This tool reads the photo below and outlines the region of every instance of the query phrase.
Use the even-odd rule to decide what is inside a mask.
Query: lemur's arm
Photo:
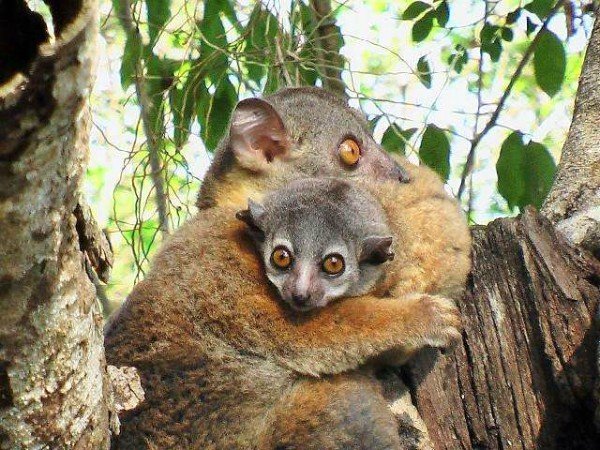
[[[424,294],[415,294],[399,298],[381,298],[373,296],[363,296],[340,301],[301,317],[269,312],[272,320],[265,322],[265,328],[260,327],[266,342],[270,342],[273,355],[284,365],[298,372],[311,375],[332,374],[344,372],[381,357],[392,357],[394,361],[406,360],[414,351],[426,346],[445,347],[460,337],[460,319],[458,311],[453,301],[443,297]],[[273,298],[256,298],[252,300],[258,311],[263,306],[270,309],[267,303],[261,305],[262,301],[273,302]]]

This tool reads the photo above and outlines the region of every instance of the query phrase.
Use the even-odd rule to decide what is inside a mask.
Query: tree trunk
[[[571,245],[553,228],[550,222],[529,208],[519,219],[499,219],[486,226],[473,229],[473,271],[464,297],[460,304],[464,324],[463,340],[451,353],[436,360],[434,351],[415,360],[407,369],[404,378],[410,388],[412,397],[427,427],[435,449],[596,449],[600,438],[593,427],[594,401],[592,394],[596,372],[597,329],[591,327],[600,296],[600,263],[590,255]]]
[[[98,277],[105,278],[110,264],[110,251],[102,234],[93,229],[86,206],[79,203],[79,187],[88,157],[89,112],[87,107],[98,31],[96,2],[92,0],[48,1],[53,18],[56,41],[51,44],[43,18],[28,9],[24,0],[3,2],[0,18],[0,53],[8,56],[0,66],[0,238],[0,449],[56,448],[107,449],[109,441],[106,374],[102,341],[102,318],[94,287],[85,270],[95,268]]]
[[[315,42],[318,53],[318,57],[317,66],[322,77],[323,87],[328,90],[342,97],[346,97],[345,89],[345,85],[342,79],[342,72],[344,64],[344,60],[339,51],[342,46],[340,28],[336,25],[334,13],[332,10],[330,0],[311,0],[310,5],[317,23],[317,36]]]
[[[589,43],[581,75],[575,104],[573,120],[563,149],[557,177],[543,207],[542,211],[570,241],[591,251],[600,259],[600,127],[600,34],[600,20],[596,20]]]

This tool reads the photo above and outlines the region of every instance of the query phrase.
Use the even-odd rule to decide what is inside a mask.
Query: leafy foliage
[[[412,30],[412,37],[414,42],[420,42],[426,39],[429,35],[432,30],[435,16],[435,12],[432,10],[430,10],[425,14],[419,20],[414,23]]]
[[[332,3],[332,14],[320,19],[308,0],[239,3],[231,0],[184,1],[180,0],[131,0],[133,30],[122,33],[120,81],[128,97],[140,101],[139,87],[150,102],[139,123],[130,124],[128,132],[136,135],[132,150],[123,163],[127,171],[115,191],[111,226],[118,228],[134,254],[133,270],[142,271],[157,239],[157,221],[147,142],[154,142],[160,150],[161,176],[165,183],[169,217],[174,228],[191,213],[187,211],[200,181],[190,168],[201,149],[212,154],[226,131],[231,112],[240,98],[270,93],[288,85],[325,85],[333,69],[341,69],[346,91],[355,106],[360,106],[384,148],[434,168],[477,220],[485,221],[531,204],[540,206],[551,183],[562,136],[545,122],[556,110],[567,111],[582,57],[581,47],[573,51],[566,38],[585,35],[591,0],[570,1],[571,11],[553,0],[481,2],[473,0],[417,0]],[[390,17],[384,27],[369,24],[364,11]],[[116,17],[123,17],[122,0],[112,0]],[[322,36],[333,37],[334,45],[322,49]],[[476,201],[483,191],[487,197],[483,206]],[[339,56],[343,54],[352,56],[350,62]],[[147,136],[137,139],[138,131]]]
[[[391,153],[399,153],[404,155],[405,153],[406,144],[418,129],[412,128],[403,131],[398,125],[394,123],[389,126],[382,136],[381,144],[385,150]]]
[[[426,11],[429,11],[433,6],[422,1],[415,1],[406,9],[402,15],[402,20],[411,20],[416,18]]]
[[[431,74],[431,69],[428,61],[427,60],[426,56],[422,56],[418,61],[417,66],[418,75],[420,80],[426,88],[430,88],[432,79]]]
[[[322,75],[317,63],[314,40],[304,40],[303,36],[313,36],[318,25],[314,11],[304,2],[296,2],[290,16],[291,29],[287,31],[270,10],[257,1],[245,25],[237,19],[235,3],[228,0],[205,0],[202,15],[197,27],[183,35],[183,40],[174,45],[189,48],[188,57],[178,60],[165,60],[159,56],[156,46],[166,25],[172,19],[170,0],[141,0],[135,3],[145,3],[147,10],[147,30],[150,37],[149,42],[144,43],[139,33],[130,33],[127,38],[121,66],[122,87],[127,88],[137,76],[145,78],[147,84],[153,86],[149,91],[157,111],[171,111],[174,129],[172,138],[178,148],[186,143],[192,122],[197,116],[203,140],[209,150],[214,150],[222,137],[232,110],[238,100],[240,89],[249,87],[254,91],[274,91],[291,79],[300,84],[315,85]],[[288,57],[293,51],[301,58],[297,62]],[[248,80],[255,84],[248,86]]]

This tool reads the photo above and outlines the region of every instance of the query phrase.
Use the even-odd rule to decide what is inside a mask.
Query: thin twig
[[[138,100],[143,127],[147,138],[146,144],[148,148],[151,172],[151,176],[155,190],[155,198],[158,214],[159,228],[163,234],[169,234],[168,211],[168,204],[163,173],[163,167],[158,140],[153,128],[150,117],[150,110],[152,107],[152,99],[149,98],[144,81],[142,60],[138,59],[136,63],[134,81],[136,93]],[[120,0],[121,11],[118,15],[122,26],[130,38],[136,35],[141,43],[141,37],[139,31],[134,23],[131,8],[130,0]]]

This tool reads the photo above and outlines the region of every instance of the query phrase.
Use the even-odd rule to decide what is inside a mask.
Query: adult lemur
[[[145,280],[138,284],[106,330],[107,361],[112,365],[134,365],[140,372],[147,400],[122,416],[122,435],[113,441],[113,448],[284,449],[394,449],[400,446],[395,420],[369,367],[382,353],[400,358],[425,345],[445,346],[457,334],[458,316],[452,301],[440,296],[459,293],[469,270],[469,236],[465,221],[455,202],[447,196],[439,179],[430,170],[401,161],[399,167],[376,145],[359,115],[334,97],[318,89],[288,89],[264,100],[243,100],[234,111],[229,135],[220,146],[202,189],[198,205],[203,209],[164,244]],[[299,313],[283,306],[268,283],[260,260],[235,213],[246,207],[248,197],[259,201],[264,193],[304,176],[332,176],[356,180],[376,198],[384,212],[396,243],[394,260],[372,294],[338,301],[318,310]]]

